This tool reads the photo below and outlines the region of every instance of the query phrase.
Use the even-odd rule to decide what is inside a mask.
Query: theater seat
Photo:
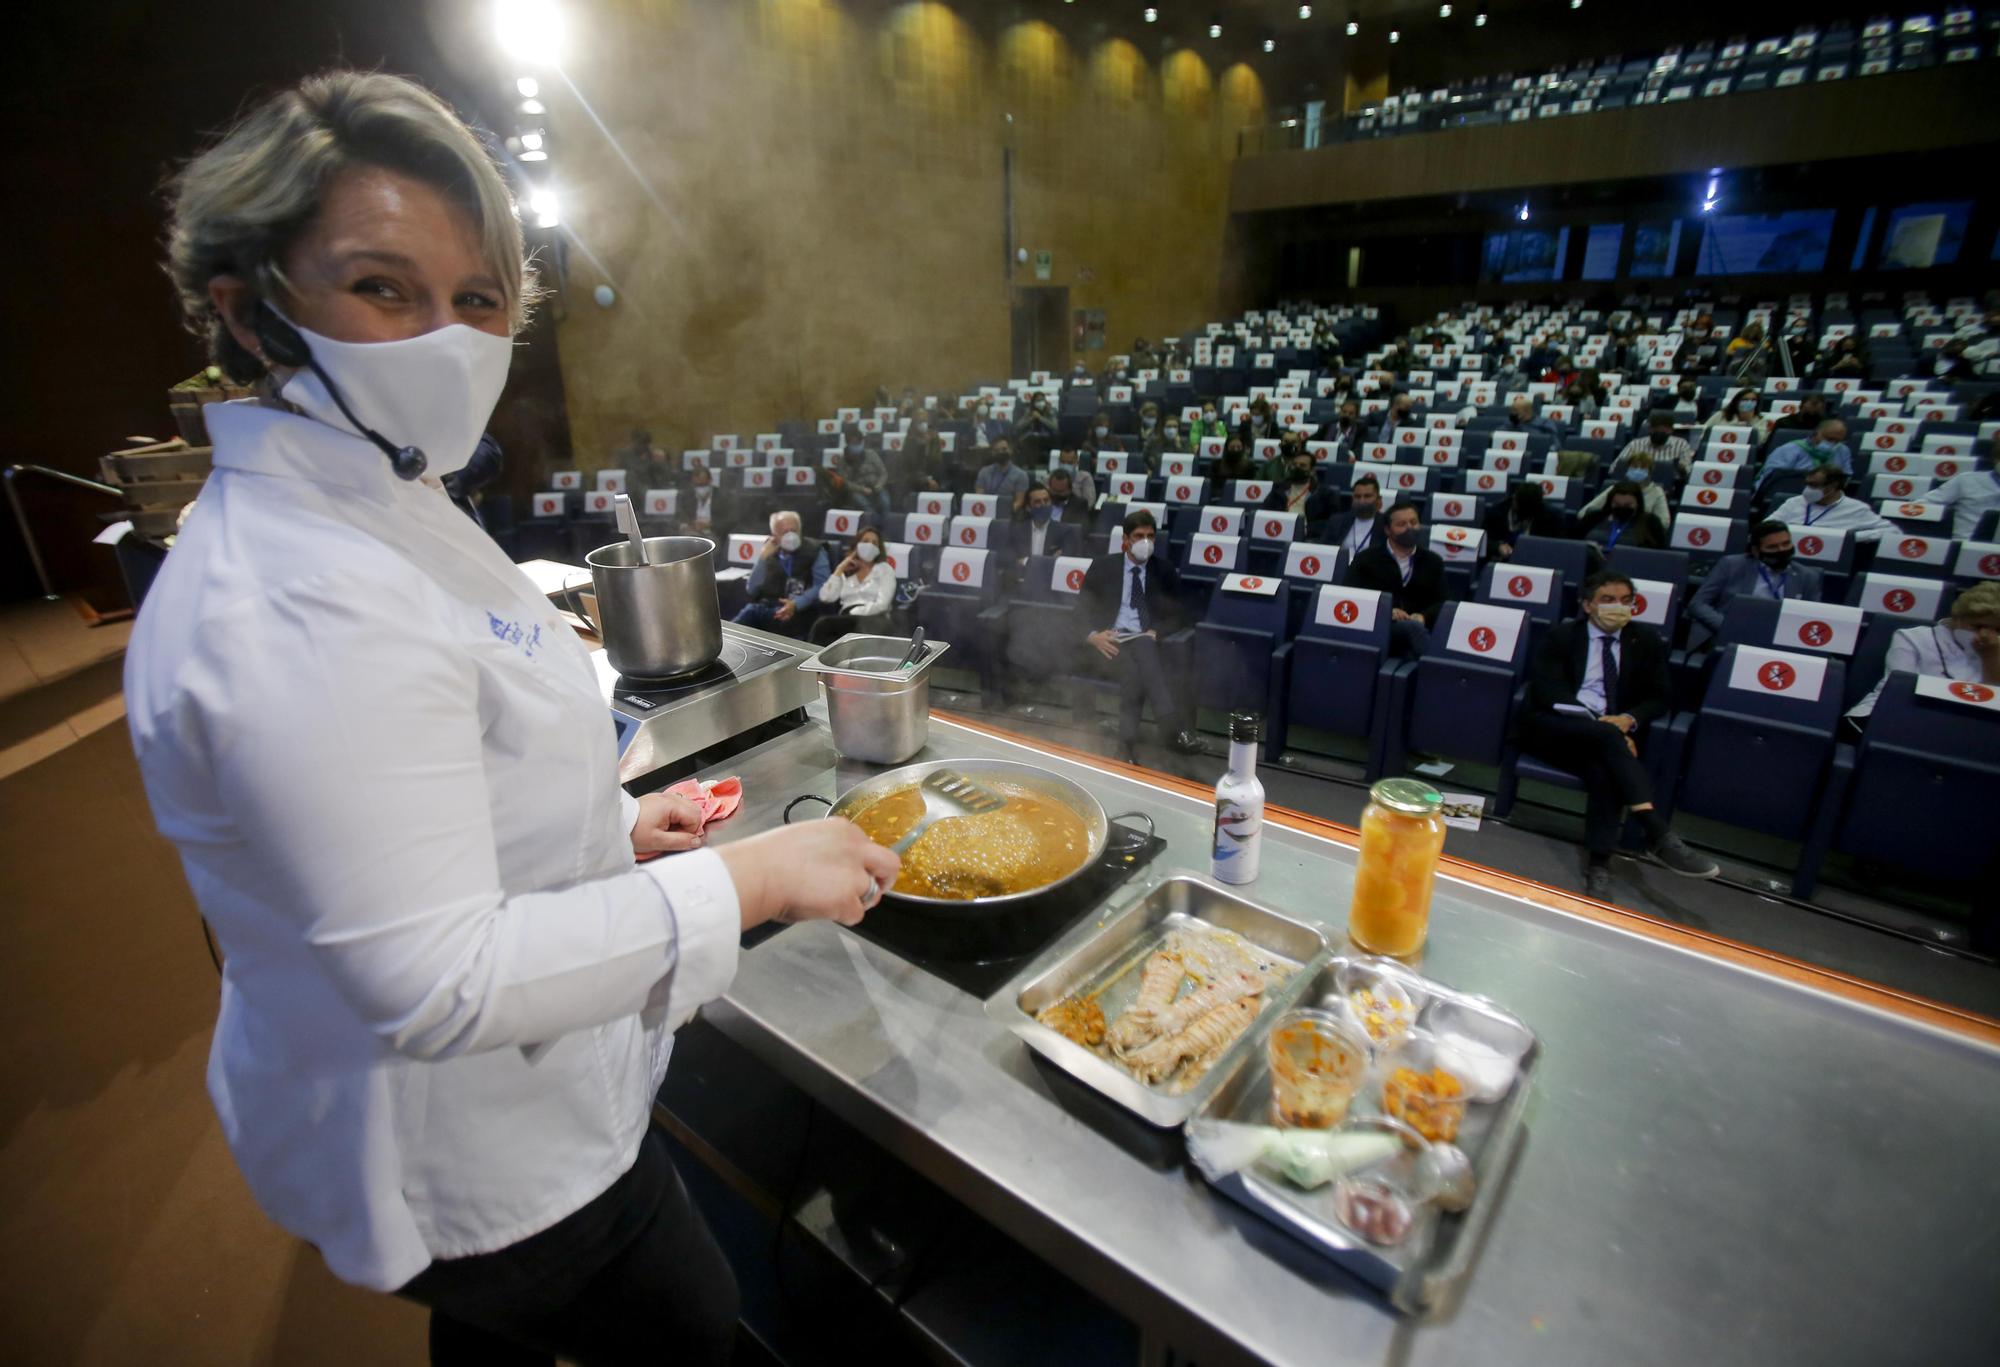
[[[1512,755],[1511,723],[1530,648],[1527,614],[1516,608],[1489,604],[1446,603],[1415,670],[1394,677],[1383,757],[1386,772],[1402,773],[1411,750],[1503,768]]]
[[[1414,669],[1414,663],[1391,660],[1388,651],[1391,605],[1379,591],[1348,588],[1338,584],[1323,584],[1296,636],[1278,647],[1272,664],[1282,683],[1271,709],[1268,753],[1275,757],[1287,747],[1290,728],[1297,725],[1340,736],[1367,738],[1365,773],[1370,782],[1383,774],[1382,751],[1393,679],[1399,672]]]
[[[916,601],[916,619],[927,635],[953,644],[962,654],[955,667],[976,672],[983,692],[990,692],[996,658],[993,643],[1004,642],[1005,609],[1001,607],[999,557],[984,549],[950,547],[941,552],[936,580],[928,585]]]
[[[1282,578],[1265,575],[1225,575],[1210,598],[1205,616],[1194,628],[1197,707],[1224,713],[1246,709],[1269,715],[1274,709],[1273,695],[1283,675],[1276,656],[1285,634],[1289,600]]]

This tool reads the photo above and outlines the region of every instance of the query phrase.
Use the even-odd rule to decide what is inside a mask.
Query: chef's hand
[[[877,845],[849,821],[832,818],[796,824],[716,847],[736,886],[744,931],[769,920],[793,922],[829,918],[847,926],[858,923],[883,890],[893,885],[900,870],[900,859],[884,846]]]
[[[1119,646],[1113,639],[1113,634],[1109,629],[1091,633],[1087,640],[1105,659],[1115,659],[1120,652]]]
[[[638,800],[639,812],[630,835],[634,853],[679,852],[701,847],[702,809],[686,798],[677,794],[663,792],[641,796]]]

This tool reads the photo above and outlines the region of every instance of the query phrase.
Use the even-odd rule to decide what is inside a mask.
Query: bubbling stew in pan
[[[905,895],[960,900],[1018,894],[1044,887],[1074,873],[1088,859],[1092,838],[1082,818],[1073,809],[1049,796],[1003,783],[987,784],[1007,800],[1000,808],[989,813],[940,819],[903,854],[901,872],[891,890]],[[926,806],[919,787],[913,784],[891,791],[860,810],[852,819],[871,840],[887,846],[902,838],[922,817]]]

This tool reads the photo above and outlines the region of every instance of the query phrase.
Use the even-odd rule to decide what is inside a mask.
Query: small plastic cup
[[[1388,1047],[1412,1029],[1431,996],[1420,977],[1393,960],[1377,957],[1365,957],[1341,961],[1336,968],[1335,981],[1342,1012],[1366,1033],[1376,1047]]]
[[[1332,1012],[1298,1008],[1279,1017],[1268,1040],[1275,1120],[1281,1125],[1318,1129],[1330,1128],[1343,1120],[1366,1077],[1371,1051],[1366,1035]]]
[[[1450,1072],[1433,1036],[1417,1029],[1379,1055],[1377,1066],[1381,1081],[1383,1113],[1403,1122],[1433,1143],[1454,1142],[1465,1117],[1468,1098],[1465,1080]]]

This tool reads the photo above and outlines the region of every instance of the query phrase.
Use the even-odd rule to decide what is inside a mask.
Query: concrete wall
[[[658,208],[568,91],[545,81],[556,180],[572,245],[557,329],[577,462],[599,465],[636,423],[675,451],[723,430],[747,434],[865,400],[879,382],[931,390],[1009,371],[1011,285],[1037,285],[1031,265],[1006,268],[1003,152],[1013,148],[1015,243],[1054,254],[1053,285],[1068,285],[1071,309],[1103,308],[1112,349],[1207,322],[1221,306],[1230,155],[1238,129],[1263,115],[1263,88],[1246,65],[1217,71],[1187,48],[1154,62],[1119,37],[1092,42],[1036,19],[1010,23],[982,3],[839,4],[838,0],[627,0],[574,14],[568,73],[659,196]],[[620,302],[603,311],[589,297],[600,280],[615,286]]]

